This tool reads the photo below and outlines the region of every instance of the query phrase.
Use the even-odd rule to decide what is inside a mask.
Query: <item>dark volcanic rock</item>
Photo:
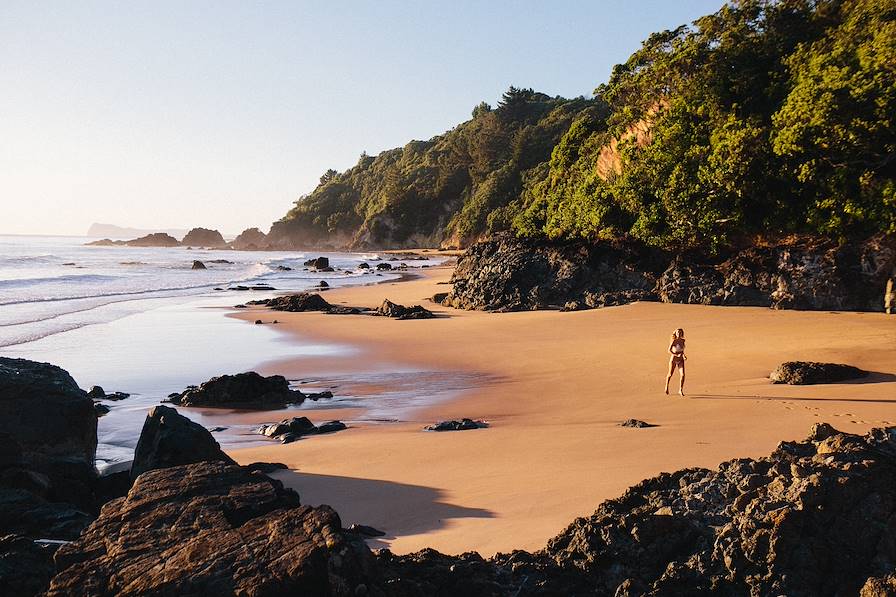
[[[205,461],[219,461],[227,463],[233,463],[232,459],[224,453],[209,431],[202,426],[181,415],[173,408],[160,405],[152,408],[148,413],[135,450],[130,476],[132,481],[145,471]]]
[[[388,263],[384,262],[383,262],[376,264],[376,270],[385,271],[390,270],[392,269],[392,265]]]
[[[408,307],[394,303],[386,299],[376,311],[377,314],[401,320],[414,319],[426,319],[433,318],[434,314],[430,311],[419,305]]]
[[[104,390],[101,386],[92,386],[90,390],[87,392],[87,396],[93,399],[102,399],[106,397],[106,394]]]
[[[87,511],[93,506],[92,485],[96,475],[94,464],[97,442],[97,416],[93,402],[66,371],[53,365],[26,360],[0,357],[0,434],[7,439],[0,439],[0,447],[15,443],[20,467],[47,476],[53,489],[48,497],[53,501],[69,502]]]
[[[192,407],[261,408],[275,407],[293,403],[301,403],[305,396],[299,391],[290,389],[288,381],[282,376],[276,375],[264,377],[255,372],[247,372],[234,375],[224,375],[210,379],[197,387],[191,387],[180,393],[170,397],[170,402],[177,405]],[[260,319],[255,323],[261,323]]]
[[[362,535],[368,537],[378,537],[385,536],[386,533],[368,525],[364,525],[355,523],[350,526],[347,530],[354,533]]]
[[[306,417],[294,417],[289,419],[285,419],[277,423],[262,426],[258,432],[264,435],[279,440],[283,443],[290,443],[299,439],[303,436],[329,433],[346,429],[346,425],[340,421],[329,421],[316,426]]]
[[[56,573],[51,550],[36,544],[32,539],[16,535],[7,535],[0,537],[0,597],[25,597],[42,593],[48,587],[51,577]]]
[[[302,264],[308,267],[313,267],[319,270],[323,270],[330,267],[328,258],[324,257],[318,257],[306,261]]]
[[[793,597],[856,595],[864,586],[867,595],[889,594],[896,556],[896,428],[877,429],[864,436],[841,433],[826,424],[818,424],[805,442],[783,442],[767,459],[735,459],[721,464],[718,470],[687,469],[649,479],[627,490],[620,498],[604,502],[591,517],[578,519],[535,554],[518,551],[484,560],[474,553],[450,557],[428,550],[400,557],[383,550],[377,558],[391,595],[456,594],[485,595],[719,595],[729,597],[752,595],[786,595]]]
[[[214,462],[196,464],[151,471],[140,476],[126,497],[107,503],[98,519],[77,540],[58,549],[55,558],[59,572],[53,579],[47,595],[246,595],[329,595],[339,597],[365,594],[367,585],[373,584],[373,558],[362,542],[342,532],[338,515],[326,505],[316,508],[299,505],[299,496],[263,474],[247,472],[243,467]]]
[[[658,425],[651,424],[641,420],[635,419],[629,419],[619,424],[621,427],[638,428],[646,428],[655,427]]]
[[[454,289],[444,304],[460,308],[494,310],[524,310],[563,305],[566,311],[616,305],[639,300],[718,305],[743,305],[801,309],[881,311],[885,282],[896,264],[896,234],[878,235],[863,242],[837,243],[825,240],[805,239],[775,246],[755,247],[716,256],[686,253],[674,255],[631,241],[600,242],[523,240],[505,234],[474,244],[459,260],[453,277]]]
[[[316,311],[326,311],[332,308],[330,304],[318,294],[304,292],[296,294],[276,297],[271,299],[265,299],[257,301],[251,301],[247,304],[263,304],[274,310],[293,312]]]
[[[212,230],[199,227],[191,229],[184,237],[181,242],[184,245],[188,245],[196,247],[223,247],[227,245],[221,233],[217,230]]]
[[[459,421],[455,420],[442,421],[435,424],[429,425],[424,427],[425,430],[434,431],[449,431],[470,430],[482,428],[486,428],[488,424],[482,421],[475,421],[468,418],[464,418]]]
[[[194,260],[191,269],[196,270],[203,270],[207,269],[203,262],[198,260]]]
[[[867,376],[867,372],[853,366],[841,364],[794,361],[781,364],[770,374],[771,383],[798,385],[833,383]]]
[[[359,308],[339,305],[331,307],[325,311],[327,314],[346,315],[355,315],[363,313],[363,310]]]

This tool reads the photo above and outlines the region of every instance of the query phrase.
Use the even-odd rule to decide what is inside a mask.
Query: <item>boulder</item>
[[[408,307],[394,303],[386,299],[376,311],[377,314],[401,320],[414,319],[424,319],[433,318],[434,314],[430,311],[419,305]]]
[[[106,394],[104,390],[101,386],[95,386],[90,387],[92,388],[87,392],[87,396],[92,399],[102,399],[106,397]]]
[[[488,427],[488,424],[482,421],[475,421],[468,418],[464,418],[460,420],[451,420],[443,421],[430,425],[424,427],[425,430],[434,431],[451,431],[470,430],[484,428]]]
[[[55,573],[55,567],[53,562],[52,549],[36,544],[32,539],[18,535],[11,534],[0,537],[0,594],[4,597],[26,597],[43,593],[49,585],[50,580]]]
[[[0,357],[0,433],[6,439],[0,439],[0,445],[15,442],[21,468],[48,476],[54,489],[52,500],[69,502],[86,511],[93,507],[91,488],[96,476],[94,463],[97,444],[97,415],[93,402],[65,370],[53,365],[26,360]]]
[[[383,262],[376,264],[376,269],[380,271],[387,271],[392,269],[392,265],[388,263],[384,262]]]
[[[98,519],[78,539],[59,548],[54,558],[59,572],[52,580],[47,595],[53,597],[72,595],[325,595],[337,597],[364,595],[376,579],[373,558],[368,548],[355,535],[343,533],[338,515],[329,506],[313,507],[300,505],[298,494],[265,475],[223,462],[206,462],[151,471],[139,476],[126,497],[107,503]]]
[[[431,296],[431,301],[437,304],[442,304],[448,296],[450,294],[447,292],[438,292]]]
[[[319,257],[305,261],[303,265],[317,269],[322,270],[330,267],[329,264],[329,259],[326,257]]]
[[[205,461],[217,461],[233,463],[232,459],[224,453],[209,431],[202,426],[181,415],[173,408],[160,405],[152,408],[148,413],[135,450],[130,475],[132,481],[145,471]]]
[[[283,443],[290,443],[297,440],[306,435],[324,434],[347,429],[346,425],[340,421],[329,421],[316,426],[306,417],[294,417],[269,425],[264,425],[259,429],[259,433],[272,438],[277,439]]]
[[[240,233],[231,243],[231,248],[238,250],[257,250],[267,246],[267,236],[257,228],[249,228]]]
[[[770,382],[777,384],[801,385],[834,383],[863,377],[867,376],[867,372],[849,365],[829,363],[794,361],[782,363],[770,374]]]
[[[361,308],[338,305],[331,307],[324,312],[328,314],[345,315],[355,315],[363,313],[363,310]]]
[[[224,375],[210,379],[197,387],[190,387],[168,399],[175,405],[190,407],[260,408],[280,407],[287,404],[300,403],[304,400],[304,395],[299,391],[290,389],[288,381],[282,376],[278,375],[264,377],[255,372],[247,372],[234,375]],[[260,319],[255,323],[261,323]]]
[[[218,230],[213,230],[199,227],[191,229],[184,237],[181,242],[184,245],[189,245],[194,247],[213,248],[217,248],[226,246],[226,242],[221,234]]]
[[[619,424],[621,427],[636,428],[646,428],[655,427],[658,425],[648,423],[644,421],[636,419],[629,419]]]
[[[370,269],[370,265],[364,261],[357,266],[358,269]]]
[[[333,307],[329,303],[318,294],[304,292],[296,294],[277,297],[259,302],[266,305],[273,310],[293,312],[316,311],[325,311]]]
[[[375,528],[371,526],[354,523],[347,530],[354,533],[367,537],[378,537],[385,536],[386,533]]]
[[[329,288],[330,285],[325,281],[323,280],[321,280],[318,285],[319,288]]]
[[[205,265],[202,261],[196,260],[194,260],[192,264],[192,265],[191,269],[196,270],[203,270],[207,269]]]

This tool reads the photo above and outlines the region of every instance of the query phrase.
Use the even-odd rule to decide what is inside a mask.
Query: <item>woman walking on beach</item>
[[[665,394],[669,395],[669,383],[677,367],[680,371],[680,378],[679,395],[684,396],[683,389],[685,378],[685,342],[683,329],[677,328],[672,334],[669,350],[671,354],[668,373],[665,386]]]

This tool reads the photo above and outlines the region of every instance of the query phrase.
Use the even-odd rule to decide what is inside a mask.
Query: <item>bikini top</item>
[[[676,343],[675,345],[674,343],[671,349],[674,354],[680,354],[684,352],[684,347],[680,344]]]

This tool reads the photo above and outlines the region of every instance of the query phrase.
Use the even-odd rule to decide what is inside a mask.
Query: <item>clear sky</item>
[[[482,100],[494,104],[508,86],[529,87],[555,96],[587,95],[652,32],[672,28],[719,9],[723,0],[433,1],[204,2],[151,0],[128,2],[2,0],[0,10],[0,233],[84,234],[92,221],[144,228],[207,226],[230,234],[255,225],[265,230],[301,195],[312,190],[325,169],[352,167],[363,150],[370,154],[436,135],[469,118],[472,108]]]

